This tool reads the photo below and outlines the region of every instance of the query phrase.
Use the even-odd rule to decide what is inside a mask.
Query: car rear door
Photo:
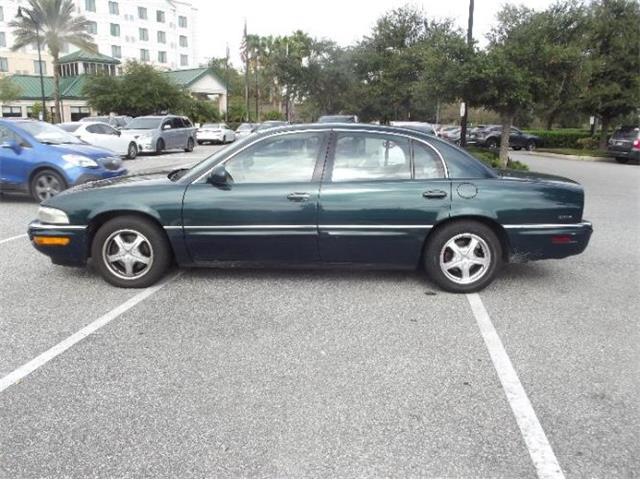
[[[186,190],[183,202],[183,229],[188,250],[196,263],[222,262],[285,263],[311,263],[319,261],[317,226],[318,194],[322,169],[326,155],[328,132],[306,131],[274,134],[244,148],[223,161],[232,180],[227,187],[214,186],[206,182],[207,174],[192,183]]]
[[[329,263],[353,263],[411,267],[417,265],[426,235],[437,221],[449,216],[451,185],[445,174],[444,162],[437,151],[427,142],[402,135],[350,130],[352,131],[335,131],[319,196],[318,226],[321,261]]]

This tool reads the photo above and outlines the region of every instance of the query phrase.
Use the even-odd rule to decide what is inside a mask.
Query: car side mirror
[[[231,176],[223,165],[219,165],[214,167],[207,179],[207,183],[219,188],[225,189],[229,189],[233,181]]]
[[[15,154],[19,154],[22,149],[21,145],[17,142],[14,140],[8,140],[6,141],[5,141],[0,144],[0,148],[4,148],[13,150]]]

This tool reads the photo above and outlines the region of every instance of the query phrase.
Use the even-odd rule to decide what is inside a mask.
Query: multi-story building
[[[197,55],[195,38],[197,14],[197,10],[189,1],[181,0],[74,0],[77,14],[85,16],[91,23],[89,31],[92,35],[100,53],[125,61],[131,59],[152,64],[162,69],[171,70],[192,68],[197,66]],[[28,7],[27,0],[0,0],[0,73],[19,74],[39,74],[39,68],[44,68],[44,73],[51,74],[52,70],[51,59],[45,50],[42,53],[43,64],[38,63],[37,50],[35,45],[26,47],[16,52],[12,52],[13,36],[8,24],[16,15],[19,6]],[[77,49],[72,46],[64,45],[62,54],[66,54]]]

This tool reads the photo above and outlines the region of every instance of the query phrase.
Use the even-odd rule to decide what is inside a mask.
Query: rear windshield
[[[130,121],[124,129],[154,129],[159,128],[161,122],[161,118],[142,117],[134,118],[131,122]]]
[[[640,130],[637,128],[623,128],[617,130],[613,133],[612,138],[616,139],[633,140],[637,138],[639,134]]]

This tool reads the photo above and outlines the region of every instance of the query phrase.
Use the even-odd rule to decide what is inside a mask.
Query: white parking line
[[[474,293],[466,295],[487,348],[516,420],[539,478],[550,479],[564,479],[564,475],[527,395],[512,364],[508,355],[479,295]]]
[[[0,244],[3,244],[7,242],[25,237],[27,237],[27,234],[23,234],[15,236],[0,240]]]
[[[163,282],[154,286],[145,289],[133,297],[70,336],[64,340],[7,375],[0,380],[0,393],[6,389],[70,348],[74,345],[93,333],[155,293],[180,275],[180,272]]]

